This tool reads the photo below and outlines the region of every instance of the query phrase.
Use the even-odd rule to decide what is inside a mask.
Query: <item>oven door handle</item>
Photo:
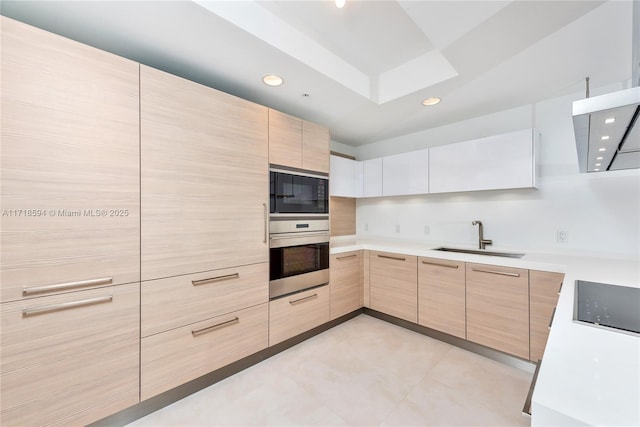
[[[277,248],[310,244],[325,243],[329,243],[329,233],[325,231],[321,231],[319,232],[302,232],[294,233],[274,234],[270,235],[270,248]]]

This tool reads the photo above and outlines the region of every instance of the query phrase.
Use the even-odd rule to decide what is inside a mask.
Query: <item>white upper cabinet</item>
[[[425,194],[429,192],[429,176],[428,172],[429,160],[429,149],[422,150],[404,153],[383,157],[382,167],[383,171],[383,196],[407,195],[418,194]]]
[[[377,159],[366,160],[362,162],[363,189],[362,196],[365,197],[378,197],[383,195],[383,158],[375,158]]]
[[[429,193],[436,193],[519,188],[530,188],[535,187],[535,142],[537,135],[535,129],[527,129],[519,131],[497,135],[484,138],[431,148],[429,161],[430,171]]]
[[[330,196],[349,197],[358,197],[362,192],[362,179],[357,177],[359,169],[358,165],[360,162],[339,156],[331,155],[330,158]],[[359,183],[361,187],[357,187]]]

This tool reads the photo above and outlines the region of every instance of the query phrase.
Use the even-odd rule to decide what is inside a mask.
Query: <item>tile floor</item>
[[[531,380],[531,374],[363,314],[308,340],[250,368],[132,423],[131,427],[154,426],[440,426],[529,426],[529,420],[520,414]]]

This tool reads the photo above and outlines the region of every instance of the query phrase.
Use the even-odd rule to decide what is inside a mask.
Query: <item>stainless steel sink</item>
[[[439,251],[452,252],[472,254],[482,255],[503,257],[516,258],[521,258],[526,254],[520,253],[515,253],[501,252],[482,250],[463,249],[446,247],[440,247],[433,249]]]

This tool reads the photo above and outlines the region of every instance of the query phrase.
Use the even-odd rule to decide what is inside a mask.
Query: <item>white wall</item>
[[[375,143],[356,149],[358,160],[399,152],[437,145],[442,141],[451,142],[509,131],[513,127],[519,128],[536,127],[542,134],[539,150],[539,168],[538,189],[478,192],[369,199],[358,199],[357,204],[357,233],[359,237],[386,237],[437,242],[459,245],[474,245],[477,241],[477,228],[471,225],[472,220],[482,220],[485,227],[485,237],[494,240],[494,248],[571,253],[585,253],[640,258],[640,170],[586,174],[579,174],[571,114],[571,102],[584,96],[580,92],[571,95],[540,102],[536,104],[395,139],[393,144]],[[557,243],[557,230],[567,230],[569,242]],[[622,84],[591,92],[596,94],[623,88]],[[425,234],[425,226],[429,228],[429,234]],[[396,224],[401,229],[396,233]]]

